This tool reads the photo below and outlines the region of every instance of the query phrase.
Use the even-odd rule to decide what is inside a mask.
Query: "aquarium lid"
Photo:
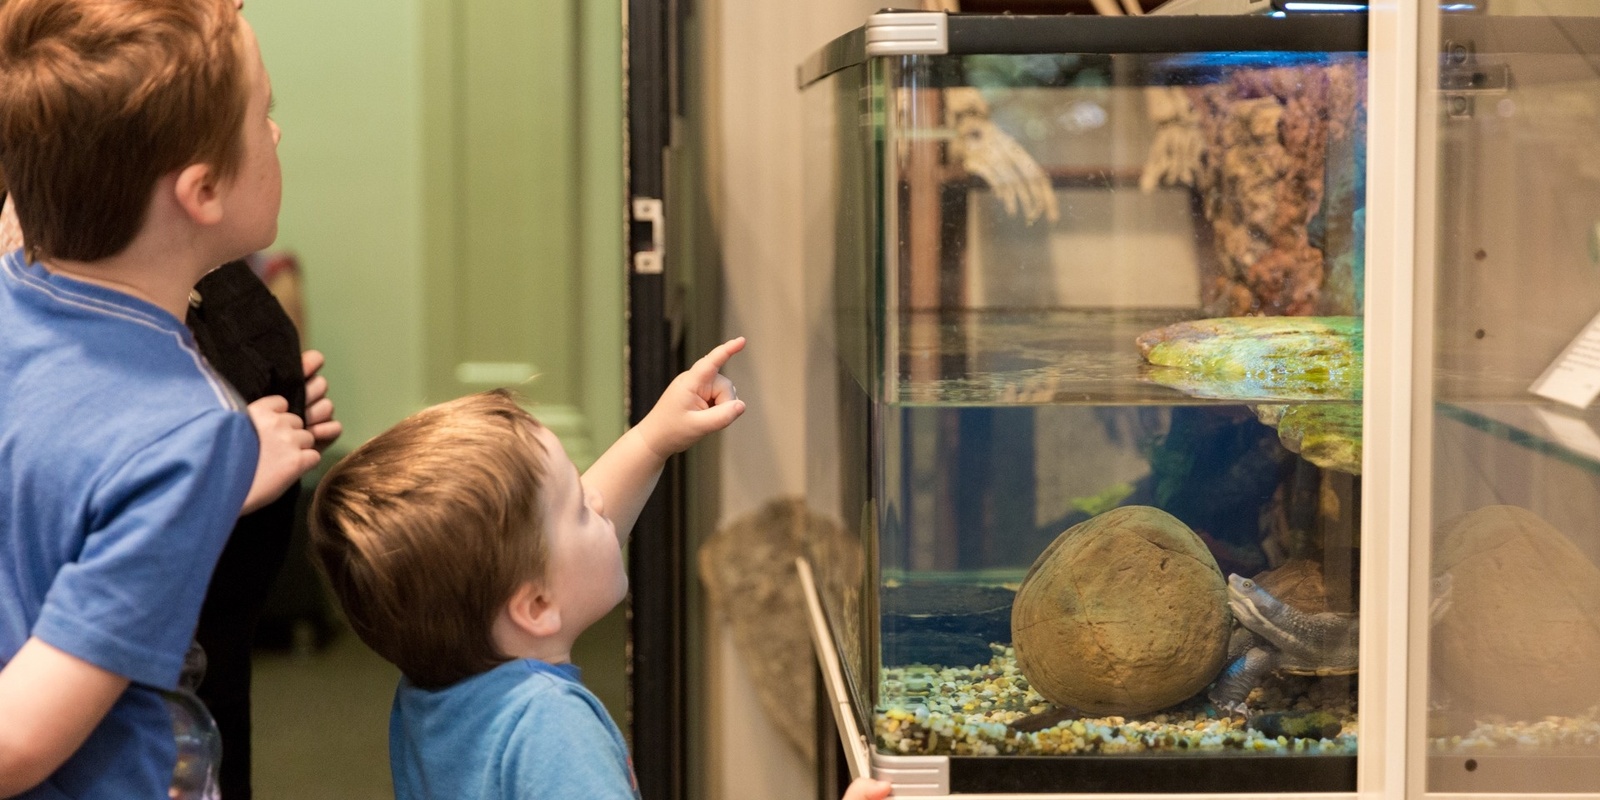
[[[863,26],[832,40],[798,67],[801,89],[837,71],[857,65],[872,57],[915,55],[1042,54],[1156,54],[1210,52],[1364,52],[1367,47],[1367,14],[1358,12],[1286,14],[1243,16],[1122,16],[950,14],[943,12],[906,12],[889,10],[872,15]]]

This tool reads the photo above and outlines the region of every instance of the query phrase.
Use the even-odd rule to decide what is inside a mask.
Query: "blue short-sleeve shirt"
[[[257,462],[257,438],[239,397],[203,360],[183,322],[150,303],[106,288],[47,272],[15,251],[0,258],[0,461],[0,665],[10,660],[30,636],[130,680],[132,684],[80,750],[27,798],[165,798],[176,756],[169,716],[157,690],[175,688],[212,570],[247,494]]]
[[[423,690],[403,678],[393,704],[390,729],[390,758],[397,800],[570,800],[638,800],[638,792],[626,746],[621,733],[598,699],[581,683],[578,668],[569,664],[551,664],[535,660],[514,660],[440,690]]]

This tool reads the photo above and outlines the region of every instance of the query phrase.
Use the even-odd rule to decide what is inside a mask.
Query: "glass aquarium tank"
[[[882,13],[801,65],[807,141],[808,501],[838,526],[809,542],[808,571],[838,660],[848,716],[865,737],[875,771],[897,781],[897,794],[1353,792],[1356,787],[1362,482],[1362,386],[1368,22],[1360,12],[1222,17],[1050,17]]]

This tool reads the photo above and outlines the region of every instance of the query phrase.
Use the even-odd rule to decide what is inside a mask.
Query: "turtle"
[[[1356,674],[1358,659],[1358,614],[1328,611],[1319,568],[1313,561],[1294,561],[1250,579],[1231,573],[1228,579],[1229,606],[1241,626],[1230,639],[1227,663],[1208,696],[1219,709],[1249,717],[1246,698],[1273,671],[1296,675],[1332,676]]]

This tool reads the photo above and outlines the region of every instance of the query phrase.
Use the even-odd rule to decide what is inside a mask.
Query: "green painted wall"
[[[423,0],[423,196],[449,198],[449,203],[429,208],[424,231],[424,380],[428,397],[440,399],[509,383],[516,384],[542,421],[560,435],[572,458],[583,466],[620,432],[623,361],[622,332],[623,243],[621,155],[620,6],[588,4],[573,0]]]
[[[524,389],[583,465],[624,430],[624,230],[621,152],[621,6],[565,0],[339,0],[249,0],[245,13],[257,30],[276,94],[285,190],[277,248],[296,252],[306,278],[309,345],[326,352],[333,399],[347,432],[339,446],[354,447],[422,406],[492,385],[451,380],[462,363],[532,362],[542,376]]]
[[[422,179],[419,0],[249,0],[245,13],[257,30],[277,100],[275,117],[284,131],[280,149],[285,187],[277,248],[294,251],[300,258],[307,288],[308,344],[327,353],[331,395],[347,430],[340,447],[353,447],[423,405],[422,364]]]

